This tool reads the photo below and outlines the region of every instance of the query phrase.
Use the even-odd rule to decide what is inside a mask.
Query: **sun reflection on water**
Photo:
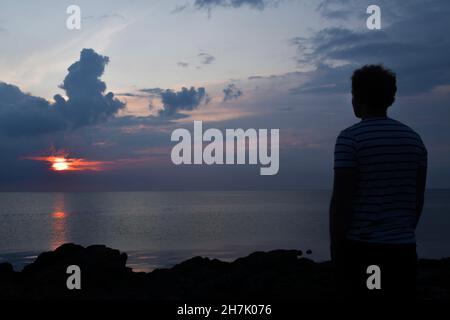
[[[54,207],[53,211],[51,215],[52,216],[51,233],[51,238],[50,249],[54,250],[61,245],[67,242],[67,212],[65,208],[65,195],[61,193],[56,195],[55,196]]]

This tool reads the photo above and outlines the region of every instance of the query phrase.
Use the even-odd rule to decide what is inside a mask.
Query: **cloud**
[[[208,17],[211,17],[211,13],[213,9],[218,8],[227,8],[238,9],[243,7],[247,7],[251,9],[255,9],[260,11],[264,10],[267,6],[275,6],[283,0],[195,0],[193,4],[193,9],[200,10],[206,10],[208,13]],[[171,12],[171,14],[176,14],[184,11],[188,9],[191,5],[190,3],[187,3],[183,5],[176,5],[174,9]]]
[[[133,97],[145,97],[148,96],[144,94],[140,94],[129,92],[124,92],[122,93],[116,93],[116,96]]]
[[[121,14],[117,13],[111,13],[109,14],[104,14],[100,16],[100,19],[103,19],[116,18],[124,20],[125,18],[125,16]]]
[[[191,111],[199,107],[200,105],[209,103],[210,99],[204,87],[189,87],[191,88],[183,87],[178,91],[170,89],[164,89],[156,87],[158,88],[144,88],[140,89],[135,93],[121,93],[120,96],[135,97],[144,98],[149,100],[149,108],[154,110],[155,106],[162,105],[162,108],[159,109],[157,115],[141,116],[139,117],[131,116],[116,118],[114,122],[116,126],[149,125],[153,124],[158,125],[163,124],[167,124],[173,120],[187,117],[185,113],[180,113],[180,111]],[[156,99],[157,103],[155,105],[154,103]]]
[[[327,0],[321,0],[317,6],[316,10],[323,16],[329,19],[340,19],[344,20],[348,19],[352,16],[352,12],[354,12],[354,6],[352,6],[351,0],[333,0],[335,1]]]
[[[235,99],[238,99],[243,94],[241,90],[234,85],[236,84],[230,84],[225,88],[223,90],[224,95],[223,100],[224,102]]]
[[[171,12],[171,14],[175,14],[183,11],[188,8],[188,4],[183,4],[185,5],[176,5],[174,9]]]
[[[65,129],[65,123],[61,117],[61,113],[52,107],[48,101],[42,98],[33,96],[23,92],[16,86],[0,82],[0,133],[9,136],[18,136],[37,135]]]
[[[124,103],[114,98],[114,94],[110,92],[104,95],[106,88],[106,84],[99,79],[103,75],[105,66],[109,62],[109,58],[98,54],[93,49],[83,49],[80,56],[80,60],[72,64],[68,69],[69,72],[65,78],[61,87],[66,93],[68,97],[67,101],[60,95],[55,95],[55,108],[61,108],[64,118],[68,120],[68,125],[72,128],[104,122],[125,106]]]
[[[139,91],[148,94],[146,95],[156,96],[160,96],[164,89],[158,88],[143,88],[145,89],[140,89]]]
[[[67,100],[62,96],[58,94],[54,96],[54,103],[21,91],[17,86],[0,82],[0,133],[10,136],[23,136],[44,134],[61,130],[74,129],[84,126],[96,124],[107,120],[118,112],[125,104],[114,97],[114,94],[110,92],[105,94],[106,84],[100,80],[106,65],[109,61],[108,57],[102,56],[91,49],[82,49],[80,56],[80,60],[72,64],[68,69],[68,73],[60,87],[66,92]]]
[[[215,59],[215,57],[210,54],[203,52],[199,54],[198,53],[198,57],[200,57],[201,61],[202,64],[207,65],[211,64]]]
[[[83,20],[88,20],[95,19],[100,20],[111,19],[115,19],[126,20],[126,17],[123,15],[119,13],[115,12],[111,13],[109,13],[96,16],[93,15],[85,16],[82,17]]]
[[[265,0],[196,0],[194,4],[195,8],[200,9],[212,10],[215,7],[235,8],[239,8],[243,6],[247,6],[253,9],[261,10],[265,9],[267,5],[275,3],[275,1]]]
[[[415,9],[416,5],[422,5],[427,1],[419,0],[409,0],[406,6],[399,1],[385,0],[379,0],[375,3],[371,0],[320,0],[315,10],[327,19],[339,22],[345,22],[347,25],[350,20],[354,20],[355,22],[362,21],[364,23],[368,16],[366,12],[367,7],[374,4],[378,5],[382,11],[382,24],[386,25],[396,20],[401,19],[404,14],[408,12],[417,12]],[[426,0],[434,6],[433,0]]]
[[[195,109],[202,103],[207,103],[209,99],[208,98],[205,88],[201,87],[197,89],[193,87],[189,89],[184,87],[179,91],[174,91],[170,89],[165,90],[160,93],[161,98],[164,108],[159,111],[159,116],[165,118],[171,118],[180,116],[179,111],[184,110],[189,111]]]
[[[304,74],[303,76],[307,78],[302,84],[288,90],[290,94],[304,94],[308,93],[321,95],[322,94],[333,94],[350,93],[350,79],[355,67],[354,65],[347,65],[336,68],[334,68],[324,64],[319,64],[315,70]]]
[[[248,80],[257,80],[264,79],[264,77],[262,76],[257,75],[253,76],[249,76],[247,79]]]
[[[314,68],[310,73],[310,80],[298,87],[291,90],[291,94],[317,91],[324,93],[349,91],[349,80],[352,70],[364,64],[376,64],[381,63],[395,71],[398,76],[399,95],[408,95],[426,92],[438,86],[450,83],[450,67],[448,63],[448,57],[450,53],[450,40],[442,34],[443,30],[449,30],[450,22],[447,18],[450,14],[450,2],[441,0],[435,0],[424,3],[414,2],[414,11],[410,8],[403,13],[402,17],[376,31],[365,30],[357,31],[344,28],[327,28],[315,33],[311,38],[296,38],[292,40],[298,49],[297,62],[300,68],[308,66]]]
[[[179,67],[186,68],[189,66],[189,63],[185,62],[178,62],[177,64]]]

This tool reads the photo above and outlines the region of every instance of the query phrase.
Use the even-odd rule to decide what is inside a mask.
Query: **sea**
[[[135,271],[149,271],[159,268],[170,267],[195,255],[229,261],[256,251],[266,251],[278,249],[312,250],[308,257],[316,261],[329,260],[328,210],[331,190],[303,190],[299,191],[247,191],[117,192],[61,193],[0,193],[0,262],[11,262],[17,271],[33,261],[39,253],[55,249],[64,243],[70,242],[86,246],[96,244],[101,244],[128,253],[127,265]],[[418,255],[422,258],[438,258],[450,256],[450,189],[434,189],[426,191],[426,200],[423,215],[417,230]]]

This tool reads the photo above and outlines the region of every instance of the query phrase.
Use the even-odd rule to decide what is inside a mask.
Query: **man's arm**
[[[345,239],[347,228],[351,217],[352,207],[352,203],[356,186],[356,182],[357,172],[356,168],[335,168],[333,190],[332,198],[330,206],[330,227],[331,253],[332,259],[335,259],[337,254],[339,254]]]
[[[417,227],[417,225],[421,216],[424,204],[424,197],[426,182],[427,171],[427,167],[425,166],[419,166],[418,170],[417,179],[417,192],[416,213],[416,223],[415,227]]]

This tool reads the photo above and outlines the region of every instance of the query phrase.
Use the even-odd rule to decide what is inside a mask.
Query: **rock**
[[[56,297],[60,298],[79,297],[90,297],[120,294],[119,290],[123,288],[124,280],[132,271],[126,267],[127,255],[116,250],[108,248],[102,245],[96,245],[85,248],[79,245],[69,243],[61,246],[52,252],[47,252],[40,254],[34,262],[24,267],[21,275],[28,288],[24,288],[25,294],[33,298],[35,297],[41,299]],[[82,271],[82,291],[72,290],[67,290],[66,281],[68,276],[67,269],[71,265],[78,265]]]
[[[316,299],[334,299],[338,297],[336,291],[333,276],[333,265],[329,262],[317,263],[307,258],[302,257],[302,252],[298,250],[276,250],[268,252],[256,252],[232,262],[227,262],[201,257],[194,257],[168,269],[158,269],[148,273],[136,273],[126,266],[127,255],[102,245],[84,247],[74,244],[65,244],[53,251],[40,254],[34,262],[26,266],[22,272],[14,272],[11,263],[0,263],[0,299],[63,299],[67,300],[80,299],[90,300],[105,299],[137,299],[155,301],[181,301],[192,300],[211,301],[248,300],[249,297],[257,301]],[[418,297],[422,299],[450,299],[450,258],[438,260],[420,260],[418,266]],[[67,267],[74,264],[81,268],[82,290],[68,290],[66,286],[67,274]]]
[[[13,274],[14,273],[13,266],[9,263],[0,263],[0,277],[5,277]]]

